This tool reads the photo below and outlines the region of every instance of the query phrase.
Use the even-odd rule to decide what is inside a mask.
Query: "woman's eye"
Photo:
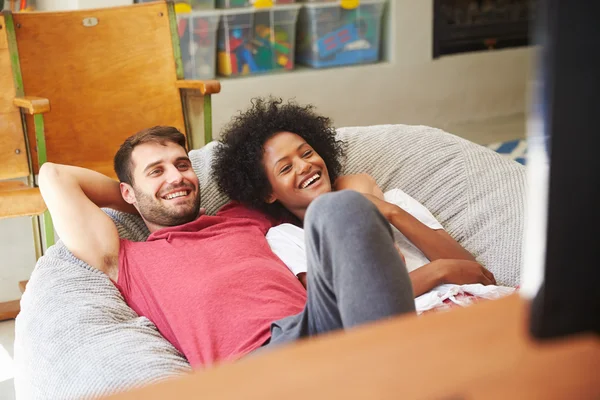
[[[287,165],[283,167],[280,171],[280,173],[284,173],[288,172],[291,168],[291,166]]]
[[[303,154],[303,158],[304,156],[305,158],[311,156],[313,152],[312,150],[308,150]]]

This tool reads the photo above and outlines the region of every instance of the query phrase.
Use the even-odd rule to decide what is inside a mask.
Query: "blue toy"
[[[317,44],[320,59],[321,58],[325,58],[333,54],[344,50],[346,44],[359,40],[358,30],[354,24],[348,24],[318,39]]]
[[[241,39],[243,35],[242,30],[240,29],[233,29],[231,32],[232,36],[237,39]]]
[[[238,59],[238,65],[240,69],[244,64],[248,65],[249,72],[254,73],[260,71],[254,59],[254,57],[251,51],[243,46],[239,46],[241,47],[236,51],[236,55]],[[243,71],[238,71],[241,72]]]

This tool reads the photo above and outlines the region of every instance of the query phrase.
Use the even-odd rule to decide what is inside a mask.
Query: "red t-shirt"
[[[153,322],[164,337],[186,356],[192,367],[209,365],[215,362],[236,359],[261,346],[270,336],[270,324],[275,320],[301,312],[306,302],[306,293],[300,282],[271,250],[264,236],[273,223],[264,214],[230,202],[214,216],[202,216],[195,221],[180,226],[164,228],[150,235],[146,242],[120,241],[119,270],[117,286],[130,307]]]

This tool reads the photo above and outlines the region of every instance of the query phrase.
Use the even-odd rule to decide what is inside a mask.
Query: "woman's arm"
[[[463,284],[480,283],[487,285],[496,283],[493,274],[476,262],[475,258],[446,232],[442,229],[436,230],[430,228],[397,205],[385,201],[382,191],[372,177],[367,174],[356,174],[341,177],[337,179],[334,186],[336,190],[348,189],[358,191],[374,203],[389,222],[407,237],[415,246],[419,248],[431,262],[424,266],[410,273],[411,280],[416,297],[443,283]]]
[[[496,284],[493,274],[474,261],[466,260],[438,259],[409,273],[413,288],[414,296],[417,297],[427,292],[440,285],[449,283],[462,285],[463,284],[474,284],[479,283],[485,285],[489,285]]]
[[[457,242],[446,232],[442,229],[436,230],[430,228],[424,224],[400,207],[394,204],[382,200],[375,196],[368,194],[364,195],[375,204],[388,221],[410,240],[415,246],[420,249],[431,262],[440,259],[462,259],[471,261],[475,261],[474,257]]]
[[[306,272],[302,272],[302,273],[297,274],[297,277],[304,287],[306,290],[307,286],[307,274]]]
[[[335,190],[339,190],[348,189],[357,191],[363,194],[373,202],[390,223],[406,236],[410,241],[422,251],[429,260],[433,261],[439,259],[461,259],[475,261],[475,258],[443,230],[435,230],[428,227],[400,207],[384,200],[383,192],[379,187],[374,179],[369,174],[355,174],[339,177],[334,184]]]
[[[272,228],[267,232],[266,237],[268,244],[273,252],[299,280],[306,289],[307,278],[306,276],[307,268],[306,252],[304,244],[304,234],[303,229],[287,224],[282,224]]]
[[[367,174],[363,173],[361,174],[346,175],[338,178],[334,183],[334,190],[336,191],[348,189],[356,191],[363,194],[370,194],[384,201],[384,196],[383,192],[377,184],[373,177]]]

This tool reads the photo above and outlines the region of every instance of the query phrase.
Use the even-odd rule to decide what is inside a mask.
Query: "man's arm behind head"
[[[116,227],[111,219],[102,211],[99,207],[109,207],[131,212],[132,206],[126,204],[120,194],[119,183],[99,173],[82,168],[50,163],[45,163],[41,168],[39,174],[39,184],[42,195],[52,217],[55,228],[59,236],[68,249],[78,258],[110,276],[113,280],[117,280],[118,268],[119,238]]]

